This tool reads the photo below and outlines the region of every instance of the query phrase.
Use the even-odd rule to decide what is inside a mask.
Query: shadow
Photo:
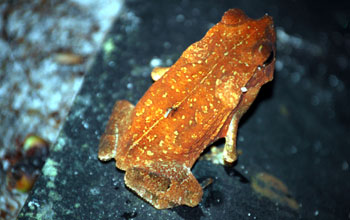
[[[223,203],[224,196],[223,192],[217,191],[219,190],[215,190],[211,189],[214,187],[209,186],[208,195],[203,201],[204,207],[207,208],[211,207],[212,206],[218,206]]]
[[[178,206],[171,209],[171,210],[175,212],[184,219],[187,220],[200,220],[202,216],[204,216],[202,209],[198,206],[194,207],[182,206]]]
[[[264,101],[265,100],[270,99],[273,95],[274,90],[275,80],[272,80],[272,81],[262,86],[256,98],[247,111],[241,118],[239,123],[239,127],[240,126],[246,122],[254,113],[257,109],[260,103]]]
[[[137,212],[133,212],[135,211],[131,212],[124,212],[120,217],[126,220],[132,219],[137,217]]]
[[[250,180],[238,171],[237,170],[233,168],[233,164],[232,166],[224,166],[224,169],[228,176],[232,176],[233,177],[238,178],[238,179],[240,182],[245,184],[250,183]]]

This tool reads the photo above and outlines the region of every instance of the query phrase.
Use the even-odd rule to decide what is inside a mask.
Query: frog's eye
[[[266,66],[272,63],[274,59],[275,55],[274,57],[274,52],[275,51],[271,50],[269,55],[267,59],[263,62],[263,66]]]

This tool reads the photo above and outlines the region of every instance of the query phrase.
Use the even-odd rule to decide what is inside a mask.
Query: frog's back
[[[241,10],[231,9],[225,13],[221,21],[207,32],[203,39],[189,47],[171,68],[158,68],[153,74],[158,81],[154,83],[140,100],[136,107],[126,100],[117,101],[99,145],[99,159],[106,161],[115,158],[117,167],[126,171],[124,178],[126,185],[144,199],[159,209],[170,208],[178,205],[197,206],[201,199],[203,194],[202,187],[191,172],[191,167],[205,147],[210,143],[221,137],[225,137],[225,144],[223,154],[223,159],[230,164],[237,159],[236,144],[236,135],[240,118],[252,103],[259,91],[261,86],[272,79],[273,75],[275,59],[275,34],[272,21],[269,15],[257,20],[249,19]]]
[[[131,125],[123,138],[122,144],[118,144],[117,157],[134,158],[132,164],[147,163],[153,160],[175,160],[191,166],[207,145],[219,138],[220,131],[226,126],[228,120],[241,98],[241,89],[251,78],[257,66],[253,63],[260,58],[253,56],[262,42],[257,41],[260,32],[264,33],[263,27],[255,25],[260,20],[253,20],[245,16],[236,16],[234,21],[229,19],[230,13],[223,17],[222,21],[209,30],[203,39],[191,45],[168,71],[164,76],[154,83],[140,100],[132,113]],[[269,22],[269,17],[263,17],[260,22]],[[243,32],[241,25],[245,25]]]

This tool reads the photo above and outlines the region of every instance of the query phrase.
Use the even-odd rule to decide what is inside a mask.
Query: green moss
[[[49,192],[49,196],[52,200],[56,201],[58,201],[62,200],[62,196],[55,191],[51,191]]]
[[[35,217],[35,219],[45,219],[49,220],[50,219],[54,219],[54,216],[55,214],[53,210],[53,205],[51,202],[45,205],[43,205],[39,207]]]
[[[104,42],[103,46],[104,52],[107,56],[111,54],[115,49],[116,48],[112,38],[110,38]]]
[[[66,145],[66,142],[64,137],[59,137],[56,143],[53,148],[53,150],[57,152],[58,151],[62,151],[64,146]]]
[[[45,176],[49,177],[54,178],[57,176],[57,170],[56,166],[58,166],[58,163],[53,160],[49,158],[46,162],[42,170],[44,175]]]
[[[46,187],[49,188],[55,188],[55,186],[54,182],[50,181],[48,183],[47,181]]]

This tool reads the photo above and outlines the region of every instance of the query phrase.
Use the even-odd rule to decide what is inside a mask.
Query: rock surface
[[[52,147],[52,152],[43,169],[43,174],[39,179],[17,219],[232,219],[344,219],[349,217],[350,210],[346,203],[350,198],[350,178],[349,91],[349,60],[349,22],[346,18],[346,7],[329,6],[315,10],[309,1],[283,5],[271,1],[265,2],[242,1],[235,4],[222,1],[208,1],[204,4],[197,1],[155,1],[128,1],[120,19],[116,21],[100,52],[86,77],[59,137]],[[237,144],[242,153],[235,167],[226,167],[203,160],[198,161],[192,170],[199,182],[211,177],[215,181],[205,189],[202,202],[195,208],[182,207],[166,210],[157,210],[125,188],[123,179],[124,173],[116,169],[114,162],[102,163],[97,159],[98,143],[115,101],[126,98],[135,104],[152,82],[149,73],[156,64],[171,65],[186,47],[203,36],[212,24],[216,23],[227,9],[234,7],[242,8],[250,17],[257,18],[268,12],[274,19],[277,31],[277,60],[275,78],[273,82],[263,87],[254,104],[241,121]],[[267,194],[260,189],[267,189]]]

